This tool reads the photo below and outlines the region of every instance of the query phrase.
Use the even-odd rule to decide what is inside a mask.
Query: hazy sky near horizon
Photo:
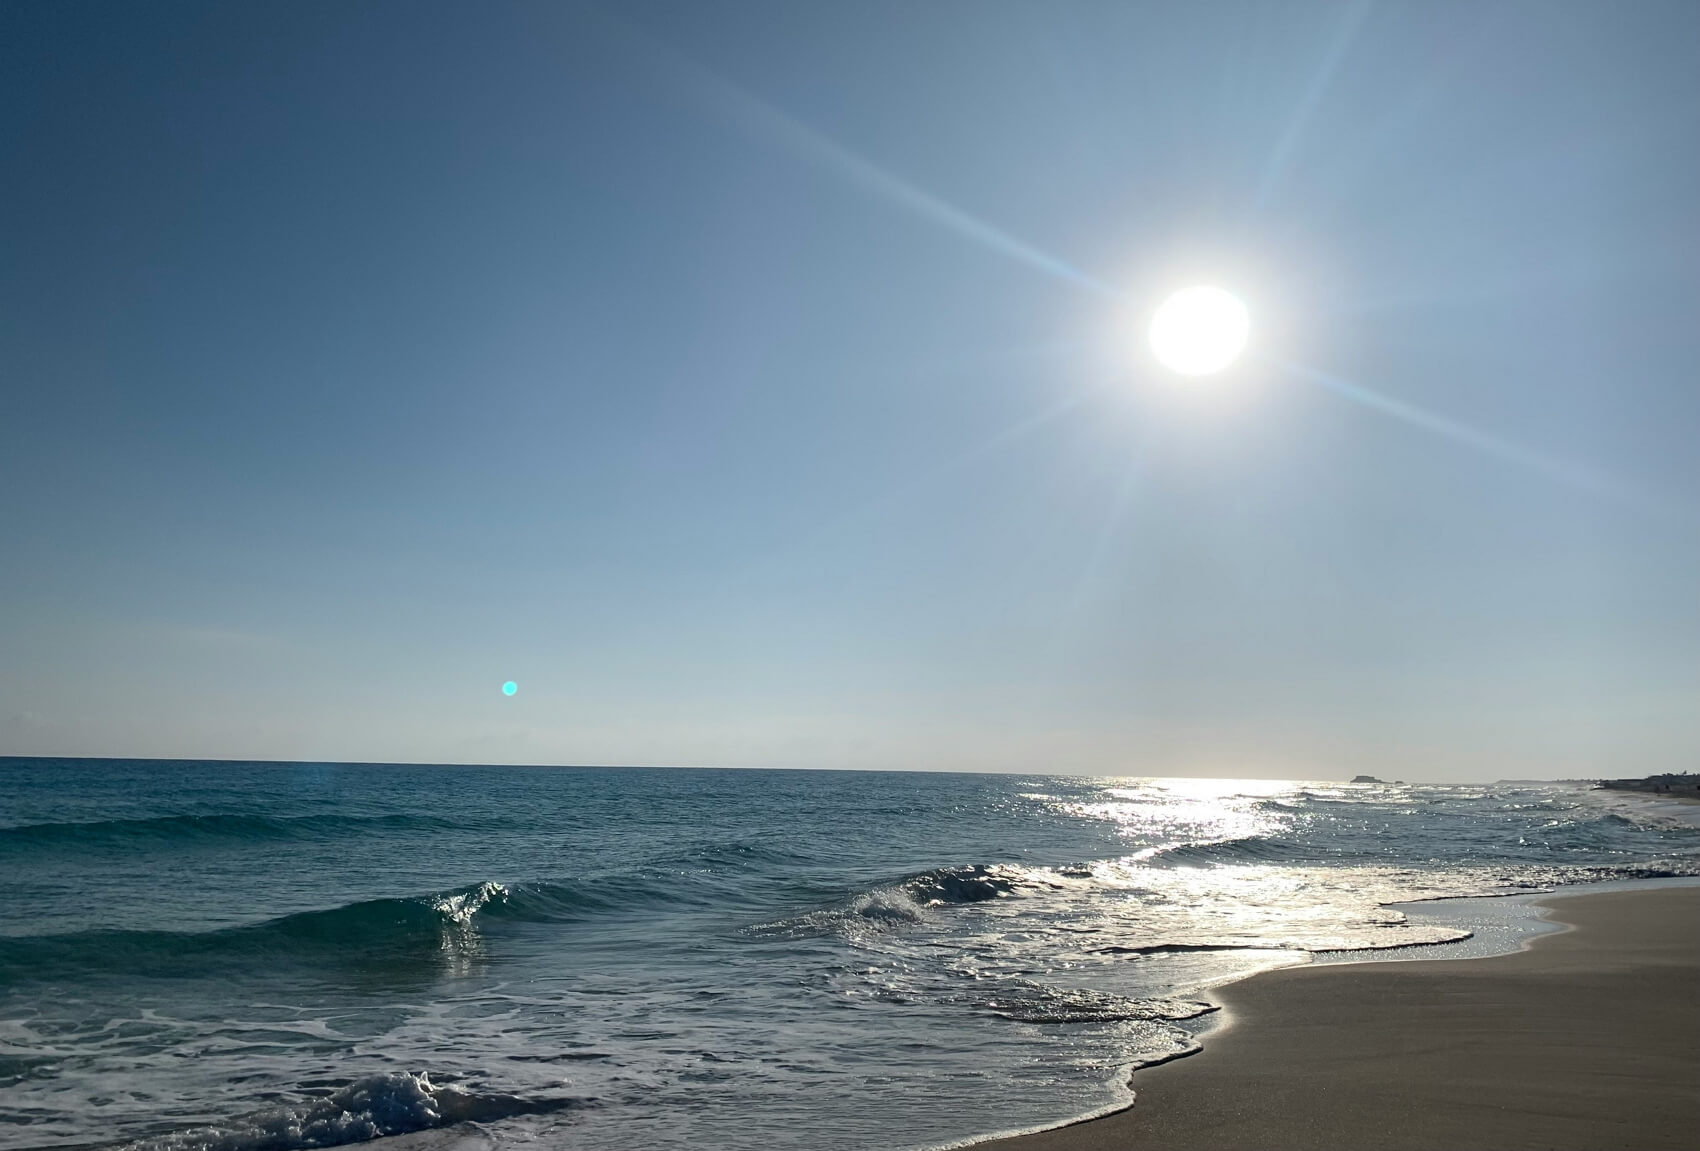
[[[1692,3],[1103,3],[135,4],[14,1],[0,8],[0,754],[905,768],[1468,779],[1683,770],[1700,752],[1700,79],[1700,6]],[[1188,386],[1151,362],[1142,327],[1166,292],[1202,281],[1239,293],[1253,317],[1249,356],[1226,375]]]

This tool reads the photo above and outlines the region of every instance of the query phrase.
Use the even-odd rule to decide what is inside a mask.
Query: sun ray
[[[1322,387],[1333,394],[1486,455],[1508,462],[1566,484],[1602,494],[1632,495],[1624,485],[1594,469],[1563,459],[1394,398],[1331,374],[1292,361],[1283,361],[1278,365],[1290,375]]]
[[[1291,159],[1373,6],[1372,0],[1353,0],[1344,14],[1321,61],[1268,156],[1251,205],[1251,215],[1258,216],[1265,210],[1291,163]]]
[[[1114,299],[1122,299],[1120,290],[1038,247],[1019,238],[888,169],[705,66],[647,32],[608,12],[601,22],[626,43],[643,51],[651,65],[663,71],[669,83],[687,88],[692,108],[710,108],[752,136],[773,142],[800,159],[838,175],[888,203],[940,225],[979,246],[1065,282]]]

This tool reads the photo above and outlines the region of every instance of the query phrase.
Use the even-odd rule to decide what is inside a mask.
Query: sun
[[[1228,368],[1243,353],[1249,334],[1249,317],[1246,307],[1237,297],[1218,287],[1200,285],[1179,291],[1168,297],[1157,310],[1151,321],[1149,339],[1153,354],[1164,366],[1181,375],[1194,377],[1214,374]]]

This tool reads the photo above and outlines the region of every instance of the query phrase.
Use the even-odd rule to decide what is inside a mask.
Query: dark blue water
[[[498,1144],[540,1140],[580,1147],[925,1147],[1072,1118],[1124,1101],[1128,1067],[1188,1051],[1210,985],[1321,950],[1395,947],[1458,937],[1455,926],[1409,923],[1383,902],[1633,876],[1700,873],[1700,832],[1670,808],[1568,785],[1436,787],[922,774],[0,760],[0,1146],[119,1145],[228,1149],[326,1146],[471,1121]]]

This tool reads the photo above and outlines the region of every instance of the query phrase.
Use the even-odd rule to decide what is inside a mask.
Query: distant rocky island
[[[1386,782],[1372,775],[1365,775],[1361,774],[1353,777],[1349,782],[1353,784],[1385,784]],[[1392,782],[1396,785],[1402,785],[1406,782],[1402,780],[1396,780]]]
[[[1681,797],[1700,798],[1700,774],[1684,772],[1679,774],[1663,774],[1634,779],[1599,780],[1597,787],[1606,789],[1666,794]]]

